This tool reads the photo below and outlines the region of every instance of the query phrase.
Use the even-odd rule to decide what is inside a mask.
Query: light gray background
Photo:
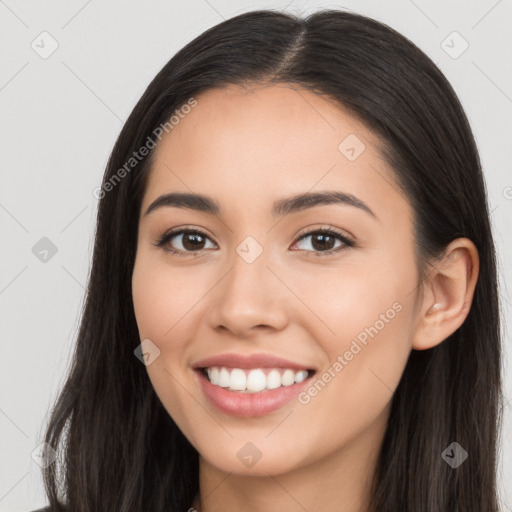
[[[91,192],[99,185],[112,146],[124,121],[150,81],[175,52],[206,29],[239,13],[260,8],[275,8],[304,14],[320,8],[345,8],[382,20],[412,40],[435,61],[454,87],[472,124],[484,166],[496,243],[499,251],[503,319],[510,316],[512,301],[506,287],[511,278],[512,148],[512,0],[435,1],[417,0],[327,2],[297,0],[270,3],[232,0],[148,1],[38,1],[0,0],[0,168],[2,184],[0,191],[1,254],[0,269],[0,306],[2,310],[0,368],[0,512],[32,510],[46,503],[39,466],[30,456],[40,442],[43,420],[64,379],[77,330],[91,254],[97,201]],[[505,407],[500,478],[504,511],[512,510],[512,401]],[[31,251],[40,238],[49,237],[59,251],[44,264]],[[512,399],[510,330],[506,323],[506,400]],[[60,46],[45,60],[30,45],[51,49],[49,37],[39,35],[46,30]],[[462,48],[462,40],[449,36],[455,30],[470,44],[467,50],[455,59],[453,53]],[[449,56],[446,45],[453,47]]]

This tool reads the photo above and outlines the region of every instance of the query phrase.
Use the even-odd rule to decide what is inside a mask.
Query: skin
[[[193,504],[197,511],[365,511],[369,486],[389,414],[391,400],[412,349],[425,350],[442,342],[464,322],[470,307],[478,273],[478,253],[472,241],[461,237],[447,247],[445,259],[433,266],[421,294],[415,258],[411,205],[396,185],[393,173],[378,152],[379,139],[341,107],[297,86],[283,84],[243,89],[233,86],[207,91],[196,97],[198,104],[159,143],[141,208],[136,259],[132,281],[134,306],[141,340],[149,338],[161,353],[147,368],[152,385],[167,411],[200,454],[200,492]],[[218,411],[199,388],[192,365],[202,358],[227,352],[247,354],[265,351],[326,372],[360,333],[374,324],[396,302],[402,309],[305,405],[295,399],[277,411],[255,418],[241,418]],[[376,218],[359,208],[342,204],[320,205],[279,218],[271,217],[272,202],[302,192],[341,191],[355,195],[375,213]],[[214,215],[185,208],[164,207],[143,215],[150,204],[162,194],[172,192],[205,193],[220,203],[222,213]],[[312,236],[299,240],[306,227],[319,230],[330,226],[356,242],[354,246],[325,257]],[[183,226],[201,230],[207,238],[195,256],[181,234],[167,244],[188,253],[182,258],[154,245],[167,230]],[[247,263],[235,250],[248,235],[254,238],[264,251],[253,263]],[[366,149],[352,162],[337,147],[349,134],[355,134]],[[249,441],[263,454],[255,465],[247,468],[236,454]],[[345,245],[338,238],[328,248]]]

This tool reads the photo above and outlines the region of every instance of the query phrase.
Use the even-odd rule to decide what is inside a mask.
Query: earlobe
[[[424,285],[423,303],[419,311],[411,347],[416,350],[425,350],[440,344],[461,326],[469,313],[478,277],[479,267],[478,250],[472,241],[466,238],[458,238],[449,244],[441,261],[436,262]]]

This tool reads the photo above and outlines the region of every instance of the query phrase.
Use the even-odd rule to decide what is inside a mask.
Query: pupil
[[[325,249],[329,250],[333,247],[326,247],[326,245],[331,245],[327,242],[333,242],[333,237],[329,235],[323,234],[319,234],[315,236],[313,236],[313,247],[316,249]],[[321,241],[319,245],[314,242],[319,239]]]
[[[198,239],[199,241],[199,245],[201,244],[201,239],[204,238],[200,235],[196,234],[189,234],[184,237],[183,244],[186,249],[193,250],[197,250],[202,248],[197,245]],[[193,242],[189,247],[189,243],[191,239],[195,239],[195,245]],[[205,240],[202,240],[203,244]]]

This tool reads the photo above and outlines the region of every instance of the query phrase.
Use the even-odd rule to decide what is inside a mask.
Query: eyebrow
[[[326,192],[305,193],[299,194],[291,197],[278,200],[273,204],[272,212],[272,216],[276,217],[280,217],[320,205],[339,204],[355,207],[360,209],[377,219],[375,213],[362,201],[352,194],[336,191],[324,191]],[[207,195],[191,193],[168,193],[160,196],[152,202],[146,211],[145,215],[164,207],[169,207],[186,208],[214,215],[218,215],[222,212],[219,203],[215,200]]]

